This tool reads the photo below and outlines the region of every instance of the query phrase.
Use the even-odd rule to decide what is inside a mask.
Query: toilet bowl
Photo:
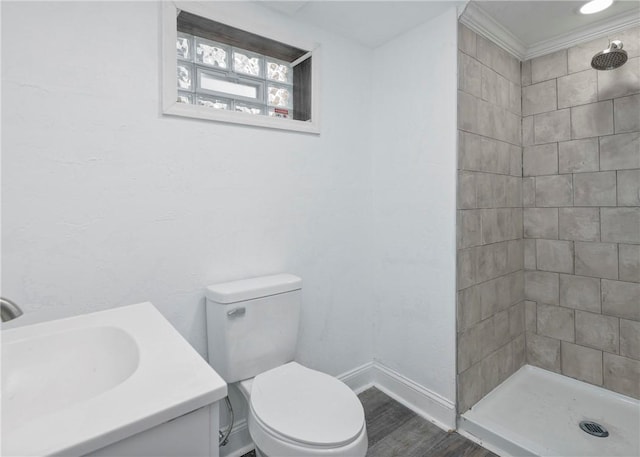
[[[367,449],[367,436],[363,408],[356,395],[344,384],[331,376],[305,367],[295,362],[291,362],[239,383],[238,387],[247,400],[249,406],[248,419],[249,432],[260,455],[268,457],[320,457],[365,456]]]
[[[248,419],[249,432],[255,444],[258,455],[269,457],[365,457],[368,444],[363,407],[354,392],[342,382],[327,374],[302,366],[294,361],[300,312],[302,279],[290,274],[281,274],[213,285],[207,288],[206,297],[207,330],[209,362],[228,383],[236,383],[248,402]]]

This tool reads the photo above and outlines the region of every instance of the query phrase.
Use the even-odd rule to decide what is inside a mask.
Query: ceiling
[[[636,0],[618,0],[609,8],[599,13],[588,15],[579,14],[578,10],[587,1],[534,1],[530,0],[516,1],[474,1],[477,5],[522,42],[526,47],[530,47],[538,43],[582,28],[589,27],[612,19],[621,15],[633,14],[640,15],[640,3]]]
[[[285,14],[299,21],[317,26],[354,40],[368,47],[375,48],[397,36],[439,15],[452,6],[460,6],[466,4],[465,0],[423,1],[339,1],[323,0],[321,1],[260,1],[261,4]]]
[[[500,1],[488,0],[443,0],[439,1],[423,0],[398,1],[392,0],[368,0],[344,1],[336,0],[290,1],[256,0],[261,4],[301,22],[317,26],[356,41],[370,48],[374,48],[411,29],[436,17],[450,7],[468,7],[460,20],[468,26],[491,39],[521,59],[529,58],[566,47],[634,25],[640,25],[640,2],[636,0],[615,0],[613,5],[605,11],[591,15],[581,15],[577,11],[586,1],[505,0]]]

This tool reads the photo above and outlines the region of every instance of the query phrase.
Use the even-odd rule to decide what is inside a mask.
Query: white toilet
[[[250,434],[255,444],[258,455],[270,457],[324,457],[364,457],[367,450],[367,435],[363,408],[356,395],[342,382],[331,376],[305,367],[293,361],[297,339],[302,279],[290,274],[281,274],[213,285],[206,289],[209,363],[229,383],[239,382],[238,386],[249,404],[248,421]]]

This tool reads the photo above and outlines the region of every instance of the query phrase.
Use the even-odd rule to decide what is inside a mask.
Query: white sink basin
[[[2,455],[82,455],[113,443],[226,397],[226,384],[149,302],[105,311],[2,331]]]

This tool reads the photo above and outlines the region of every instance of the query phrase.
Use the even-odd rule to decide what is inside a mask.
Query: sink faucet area
[[[226,383],[171,325],[151,303],[141,303],[89,314],[11,329],[2,331],[2,455],[85,455],[223,399],[227,394]],[[5,316],[3,299],[3,321]]]

